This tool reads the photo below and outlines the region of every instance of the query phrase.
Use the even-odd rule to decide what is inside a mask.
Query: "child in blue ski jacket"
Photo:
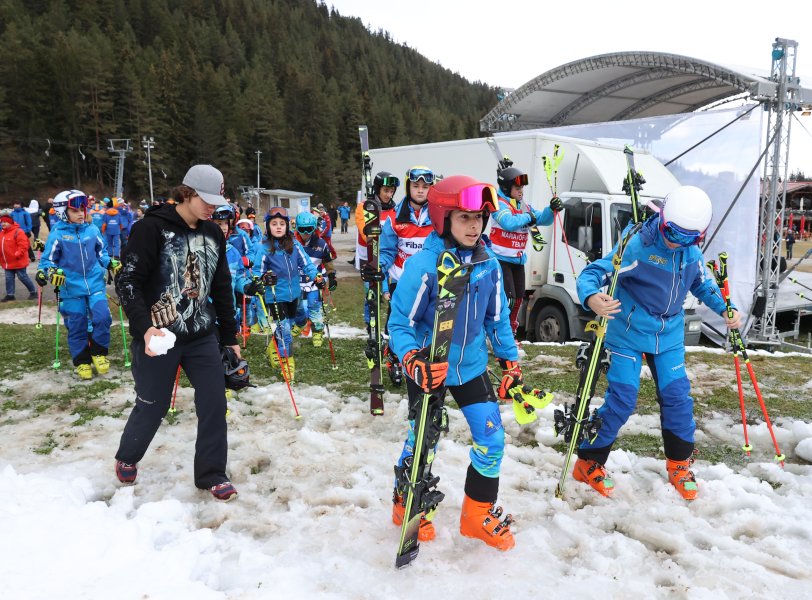
[[[269,344],[266,351],[271,366],[280,368],[285,379],[290,382],[295,378],[295,363],[292,353],[291,321],[295,316],[300,295],[300,271],[320,289],[326,286],[326,282],[302,247],[295,239],[291,231],[288,212],[284,207],[272,207],[266,216],[265,221],[267,240],[257,248],[253,263],[264,284],[264,300],[268,313],[268,318],[277,322],[274,337],[276,343]],[[277,350],[285,364],[280,366]]]
[[[482,232],[496,204],[496,193],[493,187],[466,176],[451,176],[437,183],[428,191],[428,207],[434,231],[426,238],[422,249],[407,260],[393,296],[389,323],[390,341],[396,353],[403,358],[410,408],[407,438],[395,468],[396,476],[392,522],[401,524],[405,511],[403,504],[408,473],[403,464],[411,463],[415,442],[414,419],[424,393],[434,393],[426,422],[443,409],[444,387],[451,393],[467,420],[473,439],[460,524],[461,535],[477,538],[503,551],[515,546],[508,519],[500,521],[494,506],[498,493],[500,469],[504,448],[504,435],[497,396],[487,374],[488,340],[504,371],[503,385],[521,385],[521,370],[518,364],[518,350],[509,324],[509,308],[502,281],[502,272],[494,255],[482,242]],[[437,259],[447,249],[451,249],[460,262],[473,264],[466,290],[457,300],[459,306],[446,361],[431,361],[429,357],[438,291]],[[423,515],[418,532],[421,541],[434,539],[433,523]],[[436,446],[438,433],[426,442],[428,448]]]
[[[505,291],[511,307],[511,325],[514,335],[519,325],[518,315],[525,293],[525,264],[527,260],[527,244],[530,233],[530,228],[536,225],[545,226],[552,224],[555,211],[560,211],[563,207],[561,200],[555,196],[551,201],[550,206],[539,212],[524,201],[524,188],[528,183],[528,175],[514,166],[498,170],[497,176],[498,188],[498,207],[494,214],[489,237],[492,249],[497,256],[503,273]]]
[[[317,219],[312,213],[300,212],[296,218],[296,229],[295,238],[302,246],[321,275],[328,278],[330,291],[334,290],[337,286],[337,280],[329,249],[325,241],[321,239],[316,231],[317,225]],[[300,282],[302,296],[294,320],[292,331],[294,337],[299,335],[306,325],[309,319],[312,324],[312,344],[316,347],[321,347],[323,343],[323,332],[324,328],[322,291],[302,272]]]
[[[55,212],[60,218],[51,230],[40,260],[36,280],[41,287],[50,283],[61,290],[59,308],[68,331],[68,346],[76,372],[81,379],[92,379],[94,366],[99,375],[109,371],[108,351],[112,318],[108,306],[105,282],[106,269],[114,274],[122,265],[109,257],[98,228],[85,220],[88,203],[86,195],[78,190],[68,190],[56,195],[53,205]],[[92,326],[92,333],[88,333],[89,321]]]
[[[694,500],[698,490],[694,475],[690,470],[694,448],[695,425],[690,387],[685,365],[683,304],[688,291],[715,312],[722,314],[729,328],[739,327],[739,316],[735,310],[732,320],[726,316],[724,300],[714,279],[706,276],[704,256],[698,246],[713,217],[711,201],[702,189],[683,185],[669,193],[659,214],[650,217],[629,241],[623,253],[615,298],[602,291],[614,272],[612,263],[615,252],[588,265],[577,278],[578,296],[584,307],[609,319],[605,340],[606,347],[611,356],[604,404],[597,411],[603,423],[596,438],[581,443],[573,473],[575,479],[586,483],[605,496],[611,496],[615,484],[606,475],[605,464],[618,432],[634,411],[637,401],[640,372],[644,355],[657,387],[667,471],[670,482],[685,499]]]

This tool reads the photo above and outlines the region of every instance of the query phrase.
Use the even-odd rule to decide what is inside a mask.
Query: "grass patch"
[[[49,431],[46,435],[45,440],[37,447],[33,449],[34,453],[42,455],[48,455],[57,447],[57,443],[55,439],[54,431]]]

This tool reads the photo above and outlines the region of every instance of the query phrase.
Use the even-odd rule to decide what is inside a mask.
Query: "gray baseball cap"
[[[222,173],[217,169],[211,165],[194,165],[187,172],[183,180],[183,184],[194,189],[201,198],[208,204],[217,206],[224,205],[228,203],[224,196],[224,179]]]

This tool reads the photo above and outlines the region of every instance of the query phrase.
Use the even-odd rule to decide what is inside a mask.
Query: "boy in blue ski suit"
[[[117,208],[119,212],[121,232],[120,239],[122,249],[127,243],[134,219],[133,213],[128,203],[123,199],[119,199],[119,203]]]
[[[527,260],[527,245],[530,229],[534,225],[548,226],[553,223],[554,212],[563,209],[562,201],[556,197],[551,200],[550,206],[541,211],[535,209],[526,202],[523,203],[524,188],[528,183],[527,174],[513,166],[497,171],[498,193],[498,207],[494,215],[489,236],[491,248],[497,257],[503,272],[504,286],[511,308],[511,325],[514,335],[518,327],[518,315],[525,296],[525,264]]]
[[[689,466],[693,461],[695,423],[689,382],[685,366],[683,303],[688,291],[715,312],[723,315],[729,328],[739,327],[739,315],[734,311],[734,319],[727,319],[723,298],[713,278],[706,275],[704,257],[699,247],[712,216],[712,206],[707,194],[694,186],[682,186],[669,193],[659,214],[650,217],[630,240],[623,253],[615,298],[601,291],[611,278],[615,248],[611,254],[588,265],[577,278],[577,292],[584,307],[610,319],[604,341],[611,358],[604,404],[597,412],[603,422],[597,437],[581,444],[573,473],[575,479],[586,483],[605,496],[612,494],[614,484],[606,475],[604,466],[619,431],[634,411],[637,400],[640,372],[644,355],[656,384],[661,412],[661,425],[669,480],[685,499],[695,499],[698,487]]]
[[[296,241],[300,243],[309,257],[320,273],[328,278],[330,291],[334,290],[337,286],[337,280],[329,249],[325,241],[321,239],[316,232],[317,220],[313,214],[306,212],[300,212],[296,218]],[[322,347],[324,324],[321,290],[301,272],[301,297],[294,320],[292,331],[294,337],[299,335],[306,325],[309,319],[312,324],[312,344],[316,347]]]
[[[496,195],[493,187],[466,176],[451,176],[437,183],[428,191],[428,208],[434,229],[425,240],[422,250],[408,258],[392,298],[389,322],[390,342],[398,355],[403,357],[409,401],[409,427],[403,449],[395,467],[396,478],[392,519],[396,525],[402,522],[405,510],[403,504],[408,477],[404,462],[411,463],[415,442],[414,419],[424,393],[439,392],[440,404],[429,411],[441,410],[445,387],[452,395],[468,423],[473,440],[465,486],[465,495],[460,522],[460,531],[464,536],[477,538],[503,551],[514,547],[509,518],[499,521],[500,509],[493,508],[498,494],[500,469],[504,448],[504,436],[498,400],[487,374],[488,340],[507,375],[515,385],[521,381],[517,347],[510,327],[508,302],[502,284],[502,272],[494,255],[480,239],[489,214],[495,208]],[[474,264],[466,290],[458,299],[459,311],[455,319],[447,363],[429,360],[438,288],[436,264],[439,256],[445,249],[452,249],[460,261]],[[435,537],[432,522],[423,514],[418,532],[419,540],[428,541]],[[431,447],[437,444],[437,437],[426,441]]]
[[[277,322],[274,337],[276,344],[272,343],[265,350],[271,366],[280,368],[285,379],[289,382],[294,381],[295,369],[292,344],[291,321],[295,316],[299,299],[301,295],[300,282],[300,271],[320,289],[326,286],[326,282],[300,244],[296,241],[290,228],[288,211],[283,207],[271,207],[265,219],[267,240],[257,248],[253,263],[265,286],[264,299],[269,318]],[[277,348],[284,364],[280,366],[277,354]]]
[[[41,287],[49,283],[61,289],[59,308],[68,331],[68,346],[76,372],[81,379],[92,379],[94,366],[98,374],[104,374],[109,370],[108,351],[110,340],[110,328],[112,320],[108,304],[105,283],[106,270],[115,273],[122,265],[109,257],[100,233],[95,225],[86,222],[87,196],[79,190],[70,190],[59,193],[54,200],[54,211],[61,218],[51,230],[40,260],[36,280]],[[92,333],[88,333],[88,321],[92,324]]]

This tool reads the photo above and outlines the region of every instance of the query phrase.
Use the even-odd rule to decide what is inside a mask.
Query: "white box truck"
[[[608,255],[620,232],[631,219],[630,198],[621,190],[627,171],[627,161],[622,147],[533,131],[499,134],[496,138],[500,150],[514,161],[514,165],[528,173],[529,181],[524,198],[535,207],[541,209],[548,205],[552,192],[546,176],[542,156],[552,157],[556,145],[561,160],[557,174],[557,193],[566,206],[552,226],[541,228],[547,243],[539,253],[529,243],[526,270],[527,293],[520,320],[529,339],[537,341],[564,341],[572,338],[588,339],[583,327],[595,316],[579,305],[574,280],[588,261]],[[436,174],[445,176],[465,174],[486,182],[496,183],[497,160],[486,138],[372,149],[373,172],[388,171],[402,179],[408,168],[417,165],[429,166]],[[635,166],[645,179],[640,196],[641,202],[662,198],[680,184],[663,164],[646,152],[634,152]],[[684,308],[686,345],[697,344],[701,331],[701,319],[695,311],[697,301],[690,295]]]

